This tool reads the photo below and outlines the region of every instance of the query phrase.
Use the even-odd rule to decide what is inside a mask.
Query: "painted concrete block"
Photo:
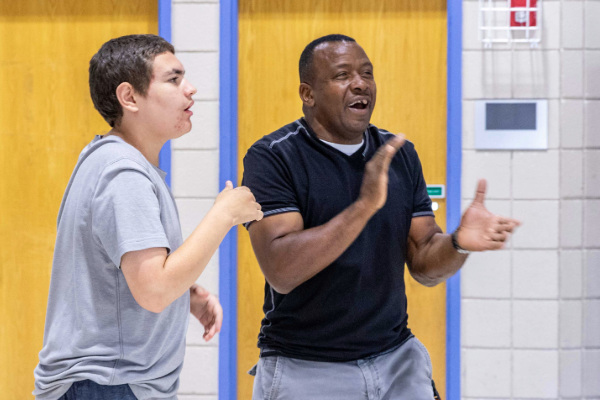
[[[505,347],[510,347],[511,339],[510,335],[511,319],[511,305],[509,300],[474,300],[464,299],[462,302],[462,309],[461,313],[462,321],[461,325],[462,335],[462,346],[469,347],[490,347],[494,348]]]
[[[584,157],[584,171],[585,181],[584,188],[585,196],[589,198],[600,198],[600,150],[586,150]]]
[[[558,299],[558,280],[559,276],[558,259],[558,251],[554,250],[515,250],[513,253],[513,297],[524,299]]]
[[[586,300],[584,304],[584,346],[587,348],[593,348],[600,349],[600,298],[595,300]]]
[[[178,150],[174,150],[172,154],[172,188],[173,192],[176,197],[189,197],[212,198],[216,197],[218,193],[218,182],[219,164],[218,151],[214,150],[193,150],[189,151]]]
[[[521,221],[523,225],[518,228],[513,237],[513,244],[514,248],[539,249],[558,247],[558,225],[559,221],[558,210],[558,201],[553,201],[533,200],[529,201],[521,200],[517,200],[513,202],[513,217]]]
[[[462,186],[462,198],[473,199],[475,194],[478,180],[484,178],[488,181],[486,198],[491,199],[506,199],[510,198],[511,189],[510,180],[511,157],[509,152],[473,151],[463,151]]]
[[[194,99],[203,100],[212,100],[214,101],[219,99],[219,57],[218,52],[181,52],[176,55],[186,68],[186,79],[198,89]]]
[[[513,354],[513,373],[512,377],[513,383],[513,394],[515,398],[554,399],[558,397],[558,351],[536,350],[515,350]]]
[[[585,253],[584,273],[585,279],[585,297],[588,299],[600,299],[600,250],[587,250]],[[599,338],[600,336],[600,330],[599,333]]]
[[[560,364],[560,396],[564,398],[569,398],[580,397],[582,393],[582,359],[581,350],[568,350],[560,352],[559,362]]]
[[[585,1],[585,20],[584,24],[585,28],[585,47],[588,49],[600,49],[600,24],[598,23],[600,20],[600,3],[597,1]]]
[[[570,49],[579,49],[583,48],[583,35],[584,21],[583,2],[579,1],[573,1],[571,2],[564,2],[561,4],[562,8],[561,13],[562,24],[561,35],[563,48]]]
[[[600,100],[587,100],[583,103],[585,108],[584,143],[585,147],[590,148],[600,148]]]
[[[512,175],[512,194],[515,199],[559,199],[559,152],[555,150],[551,150],[543,152],[513,152]]]
[[[584,85],[585,93],[586,98],[596,99],[600,98],[600,50],[585,50],[585,81]]]
[[[583,258],[581,250],[562,250],[560,253],[560,292],[561,298],[568,299],[580,299],[583,294]]]
[[[490,252],[474,253],[470,255],[466,263],[461,270],[461,289],[463,298],[510,298],[511,294],[511,256],[509,251],[496,251]]]
[[[560,243],[562,248],[570,248],[581,247],[583,239],[583,204],[582,200],[562,200],[560,207]]]
[[[207,199],[191,198],[177,198],[176,201],[179,212],[184,241],[197,227],[214,204],[214,199],[212,198]]]
[[[558,348],[558,301],[516,300],[513,303],[513,318],[512,343],[515,348]]]
[[[583,317],[582,300],[565,300],[560,302],[560,344],[561,348],[566,349],[580,348],[582,344],[582,319]]]
[[[560,119],[561,123],[561,148],[565,149],[580,148],[583,146],[583,126],[584,128],[583,119],[583,100],[561,100],[561,115]]]
[[[596,248],[600,247],[600,200],[584,200],[584,245],[589,248]]]
[[[468,99],[499,98],[507,98],[511,97],[512,73],[512,55],[510,51],[463,51],[463,98]]]
[[[560,162],[561,176],[560,189],[561,197],[566,198],[580,198],[583,194],[583,150],[561,150]]]
[[[581,98],[583,95],[583,51],[577,50],[566,50],[562,52],[562,79],[561,92],[563,97],[572,98]]]
[[[474,397],[478,398],[491,397],[511,397],[511,350],[467,349],[463,351],[464,379],[465,382],[463,394],[467,397]]]
[[[462,102],[462,146],[463,150],[474,150],[475,146],[475,101],[469,101],[467,100]]]
[[[219,145],[219,101],[198,101],[192,108],[194,114],[191,118],[192,122],[192,130],[185,135],[172,141],[172,148],[189,150],[200,149],[218,149]]]
[[[210,292],[218,296],[219,294],[219,254],[217,250],[209,262],[205,269],[200,276],[196,281],[196,283],[207,289]]]
[[[513,96],[517,98],[560,98],[560,55],[559,51],[551,50],[549,51],[517,51],[513,53]]]
[[[600,397],[600,379],[597,378],[600,376],[600,350],[584,350],[583,355],[584,361],[583,365],[584,377],[583,381],[584,387],[584,395],[588,398],[593,396],[594,398]]]
[[[172,7],[172,38],[176,51],[219,51],[219,5],[216,3],[175,3]]]
[[[187,347],[184,361],[184,365],[180,377],[180,384],[179,393],[186,394],[196,394],[215,395],[218,391],[218,347]]]
[[[556,149],[560,148],[560,99],[552,99],[548,101],[548,149]]]

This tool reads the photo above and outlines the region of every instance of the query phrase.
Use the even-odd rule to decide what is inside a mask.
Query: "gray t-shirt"
[[[189,291],[158,314],[143,309],[133,298],[120,267],[121,257],[127,252],[157,247],[167,248],[169,252],[175,251],[183,242],[175,201],[164,179],[165,173],[148,162],[139,151],[116,136],[97,136],[82,152],[65,192],[58,216],[57,236],[54,255],[43,345],[35,372],[35,394],[37,399],[54,400],[62,396],[74,382],[88,379],[102,385],[129,384],[137,399],[175,399],[185,351],[185,338],[189,315]]]

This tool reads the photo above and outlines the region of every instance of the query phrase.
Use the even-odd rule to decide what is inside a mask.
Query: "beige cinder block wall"
[[[462,395],[464,399],[579,399],[600,398],[600,1],[543,0],[543,41],[537,50],[525,45],[496,45],[491,49],[484,49],[478,38],[478,1],[463,0],[463,174],[462,185],[463,207],[469,205],[478,178],[485,177],[489,181],[488,206],[492,211],[519,218],[524,223],[505,251],[472,255],[462,272]],[[474,100],[496,98],[536,98],[549,100],[549,149],[542,151],[478,151],[474,149]]]

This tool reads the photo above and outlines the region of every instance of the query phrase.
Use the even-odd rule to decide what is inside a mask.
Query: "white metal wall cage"
[[[479,36],[485,47],[490,48],[495,43],[529,43],[531,47],[538,47],[541,40],[542,32],[542,0],[479,0]]]

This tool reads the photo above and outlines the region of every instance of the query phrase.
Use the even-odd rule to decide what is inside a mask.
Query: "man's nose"
[[[365,79],[359,74],[355,74],[351,82],[351,90],[359,92],[365,91],[368,87],[368,85]]]

